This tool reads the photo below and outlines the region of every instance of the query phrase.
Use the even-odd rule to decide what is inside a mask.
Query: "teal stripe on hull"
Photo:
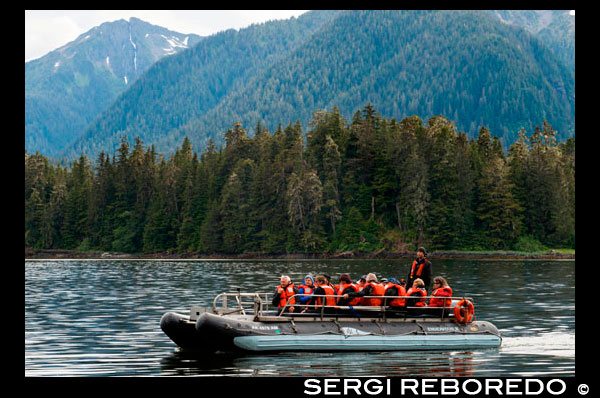
[[[489,348],[500,347],[501,337],[490,334],[458,334],[456,335],[413,335],[391,336],[372,336],[316,335],[287,335],[265,336],[242,336],[234,338],[234,345],[245,350],[256,351],[343,351],[347,350],[382,351],[425,350],[456,349]]]

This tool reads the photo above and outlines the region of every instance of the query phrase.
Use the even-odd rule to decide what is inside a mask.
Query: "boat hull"
[[[466,325],[457,325],[452,320],[435,318],[409,319],[356,319],[342,318],[320,319],[312,317],[301,317],[263,322],[255,321],[253,315],[219,315],[207,312],[200,314],[197,319],[171,312],[164,315],[161,320],[161,328],[177,345],[187,350],[214,351],[241,351],[254,352],[277,351],[380,351],[477,349],[499,347],[501,343],[500,333],[493,324],[483,321],[476,321]]]
[[[236,346],[249,351],[379,351],[444,350],[495,348],[499,346],[501,341],[501,337],[490,334],[458,334],[456,335],[436,335],[380,336],[310,335],[282,336],[251,336],[235,337],[233,341]]]

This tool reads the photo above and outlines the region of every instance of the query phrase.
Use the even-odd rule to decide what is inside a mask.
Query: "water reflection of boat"
[[[269,293],[237,293],[222,293],[214,299],[212,307],[192,307],[189,315],[168,312],[163,315],[160,322],[161,329],[179,346],[186,349],[214,352],[221,351],[380,351],[468,349],[499,347],[502,339],[497,328],[491,322],[470,320],[459,322],[459,312],[446,309],[447,314],[433,315],[427,313],[427,308],[410,307],[402,311],[391,311],[389,307],[357,306],[352,307],[323,305],[306,313],[286,313],[268,309]],[[461,297],[461,299],[472,303],[472,299]],[[231,300],[236,303],[230,307]]]

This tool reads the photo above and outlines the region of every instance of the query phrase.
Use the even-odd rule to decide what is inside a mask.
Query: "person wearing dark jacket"
[[[387,279],[387,283],[385,287],[385,291],[384,296],[406,296],[406,292],[404,288],[397,279],[391,277]],[[390,307],[390,309],[397,310],[403,310],[406,305],[405,299],[397,298],[392,298],[388,299],[385,299],[384,304]]]
[[[348,273],[342,273],[339,278],[338,295],[343,295],[344,293],[357,292],[359,291],[358,286],[353,283]],[[343,297],[339,297],[336,305],[343,306],[352,306],[356,305],[360,302],[360,298],[350,299],[344,299]]]
[[[412,287],[413,283],[417,278],[422,279],[424,285],[424,289],[428,291],[430,290],[430,284],[432,276],[432,266],[431,262],[426,258],[427,254],[425,248],[419,247],[417,251],[417,258],[413,262],[409,271],[406,283],[406,287],[408,288]]]
[[[366,283],[364,288],[358,292],[351,292],[343,294],[343,299],[370,296],[383,296],[384,288],[383,286],[379,285],[376,275],[370,272],[366,277]],[[381,305],[382,299],[371,298],[371,299],[364,298],[359,305],[369,306],[372,305]]]

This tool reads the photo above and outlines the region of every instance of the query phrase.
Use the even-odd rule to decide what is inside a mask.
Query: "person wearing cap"
[[[408,274],[406,285],[407,288],[412,288],[414,281],[418,278],[423,281],[425,290],[429,290],[430,283],[432,275],[432,266],[431,262],[426,258],[427,254],[425,248],[419,247],[417,251],[417,258],[413,262]]]
[[[391,277],[387,279],[387,283],[385,287],[385,291],[384,296],[406,296],[406,292],[404,288],[397,279]],[[395,298],[391,299],[385,299],[383,304],[391,307],[391,309],[401,309],[405,307],[406,303],[404,298]]]
[[[298,286],[298,294],[304,295],[298,297],[299,304],[307,304],[311,297],[316,286],[315,286],[314,282],[314,278],[310,274],[305,276],[304,280],[304,284]]]
[[[359,291],[358,286],[351,281],[350,275],[346,273],[342,273],[339,278],[338,295],[342,295],[345,293],[355,292],[355,293]],[[361,298],[355,298],[351,299],[349,298],[339,297],[336,305],[345,306],[354,306],[359,304]]]
[[[369,306],[381,306],[383,300],[380,298],[366,298],[366,296],[384,296],[385,288],[380,284],[378,282],[376,275],[370,272],[366,277],[366,281],[365,286],[362,290],[358,292],[354,292],[344,293],[343,296],[344,299],[360,297],[361,301],[360,305]]]

